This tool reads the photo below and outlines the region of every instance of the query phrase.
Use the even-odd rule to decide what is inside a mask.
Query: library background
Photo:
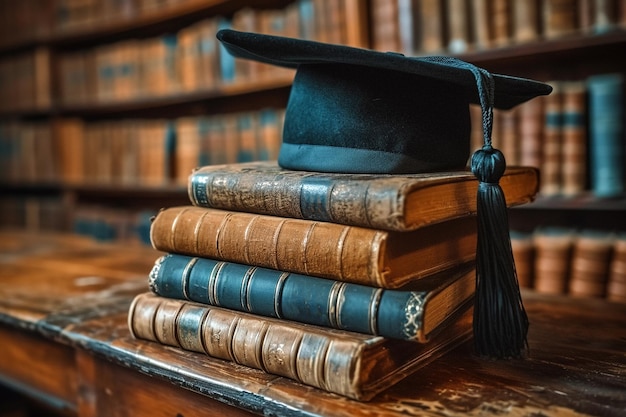
[[[626,68],[626,0],[191,0],[0,0],[0,233],[19,231],[59,233],[101,242],[116,242],[129,249],[119,262],[138,268],[144,265],[133,264],[133,250],[151,254],[149,231],[160,209],[189,204],[188,180],[196,167],[276,159],[281,142],[282,121],[295,71],[231,57],[217,41],[215,34],[222,27],[400,53],[409,56],[445,55],[457,57],[496,73],[530,78],[551,84],[553,92],[506,111],[494,112],[493,144],[505,153],[508,165],[539,167],[541,180],[536,201],[509,209],[511,239],[519,281],[531,298],[548,294],[589,299],[623,310],[626,300],[626,116],[624,103]],[[68,363],[88,366],[87,374],[94,386],[108,375],[115,387],[116,377],[106,371],[110,363],[79,354]],[[33,320],[17,302],[3,306],[10,325]],[[472,148],[482,146],[480,108],[472,105]],[[206,379],[199,375],[195,388],[170,377],[181,390],[181,405],[190,387],[204,394]],[[212,372],[234,380],[248,372],[217,364]],[[333,411],[337,403],[321,395],[321,404]],[[540,302],[535,302],[530,309],[541,322]],[[51,328],[35,326],[41,334],[55,334]],[[0,339],[14,337],[0,325]],[[36,297],[27,294],[22,301],[36,305]],[[49,392],[60,392],[54,375]],[[226,393],[229,402],[237,404],[238,394]],[[123,407],[125,388],[115,391]],[[79,402],[75,407],[81,412],[93,410]],[[177,401],[166,386],[164,399]],[[21,244],[0,242],[13,251]],[[580,333],[598,329],[579,326]],[[557,315],[567,310],[556,303]],[[625,398],[612,399],[616,408]],[[8,352],[22,358],[18,348]],[[96,328],[89,337],[101,337]]]

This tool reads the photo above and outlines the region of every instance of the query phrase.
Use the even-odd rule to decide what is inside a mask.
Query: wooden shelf
[[[539,39],[532,42],[515,44],[466,53],[456,57],[479,65],[493,72],[512,73],[519,76],[533,76],[544,73],[548,76],[557,76],[546,70],[546,66],[558,72],[558,79],[570,76],[584,76],[589,75],[577,64],[583,59],[584,68],[590,67],[589,62],[593,62],[592,68],[594,73],[607,70],[611,67],[614,72],[616,64],[626,69],[624,50],[626,46],[626,29],[617,28],[612,31],[600,34],[586,33],[578,33],[553,39]]]
[[[183,115],[211,114],[211,109],[222,112],[245,110],[247,103],[259,103],[254,98],[258,96],[262,96],[264,104],[269,107],[285,107],[293,80],[293,74],[279,77],[271,77],[245,82],[226,84],[210,89],[152,97],[140,97],[123,101],[101,102],[103,103],[92,102],[81,105],[64,105],[60,104],[50,108],[44,109],[0,110],[0,117],[40,118],[50,116],[61,116],[95,118],[104,118],[124,116],[143,116],[173,118]]]
[[[71,48],[111,41],[122,37],[137,36],[151,36],[156,33],[175,29],[206,17],[220,14],[229,15],[248,4],[246,0],[193,0],[182,4],[176,5],[137,15],[121,16],[113,20],[106,20],[96,23],[65,30],[59,29],[52,29],[50,34],[35,34],[5,41],[0,41],[0,54],[10,53],[34,47],[40,45],[61,48]],[[256,8],[282,7],[292,0],[259,0],[254,3]]]
[[[532,203],[515,208],[521,210],[566,210],[623,211],[626,213],[626,196],[622,195],[614,198],[603,198],[597,197],[590,193],[586,193],[581,195],[572,197],[559,196],[549,197],[539,197]]]

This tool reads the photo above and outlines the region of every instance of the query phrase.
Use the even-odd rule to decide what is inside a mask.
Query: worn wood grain
[[[159,254],[153,250],[137,256],[128,270],[120,261],[118,274],[106,275],[105,270],[115,271],[116,263],[106,261],[91,267],[80,259],[39,264],[27,261],[31,257],[53,257],[54,243],[42,244],[38,250],[18,242],[7,244],[4,235],[0,236],[0,300],[0,381],[34,395],[40,393],[57,400],[73,413],[86,416],[105,415],[140,415],[130,410],[161,410],[156,415],[194,415],[200,407],[209,407],[219,413],[233,407],[233,416],[242,411],[266,415],[295,416],[493,416],[506,414],[516,416],[623,416],[626,409],[626,305],[599,300],[544,295],[528,292],[523,293],[531,324],[529,336],[530,352],[525,360],[493,361],[475,357],[471,344],[465,344],[366,403],[354,401],[256,370],[191,352],[133,339],[127,328],[127,310],[133,296],[147,289],[147,277],[141,276],[142,263],[149,269]],[[76,285],[82,276],[99,276],[91,285]],[[59,253],[69,249],[59,242]]]

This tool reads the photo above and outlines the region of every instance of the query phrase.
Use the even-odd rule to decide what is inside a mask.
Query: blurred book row
[[[552,94],[532,100],[511,111],[495,111],[494,116],[493,145],[502,150],[510,165],[534,166],[541,169],[541,196],[574,196],[589,191],[599,197],[611,197],[621,195],[624,191],[624,166],[626,162],[624,152],[624,125],[626,118],[623,105],[624,87],[623,74],[598,74],[584,80],[572,81],[554,81],[549,83],[554,87]],[[474,150],[482,145],[482,132],[479,108],[472,106],[473,146]]]
[[[170,19],[182,15],[216,6],[220,3],[228,4],[227,0],[208,2],[201,0],[22,0],[18,1],[8,0],[0,0],[0,37],[3,46],[17,42],[40,41],[68,35],[94,32],[125,23],[132,24],[143,21]],[[296,0],[287,6],[283,14],[295,14],[297,8],[309,14],[314,12],[318,20],[322,17],[332,18],[332,9],[342,6],[347,0],[332,1],[326,0]],[[286,1],[276,1],[277,5],[284,5]],[[290,20],[290,29],[297,29]],[[268,2],[262,2],[267,6]]]
[[[572,296],[606,298],[613,301],[626,302],[626,235],[596,230],[575,230],[559,228],[540,228],[529,234],[512,232],[511,237],[513,250],[520,286],[533,289],[538,292],[556,294],[568,294]]]
[[[603,33],[626,25],[626,2],[622,0],[525,0],[521,1],[503,0],[372,0],[372,34],[374,49],[400,52],[408,55],[449,53],[456,54],[476,50],[500,47],[546,39],[553,39],[577,33]]]
[[[225,28],[345,44],[357,42],[356,37],[351,38],[343,22],[347,10],[342,2],[299,0],[281,9],[254,9],[247,7],[239,10],[229,17],[216,16],[194,23],[179,30],[148,38],[128,38],[124,40],[71,51],[60,52],[51,59],[49,50],[44,48],[3,59],[0,63],[0,110],[37,109],[50,105],[51,100],[66,106],[76,106],[88,103],[112,103],[215,90],[219,86],[235,82],[252,82],[260,78],[290,76],[291,70],[268,66],[260,63],[236,59],[231,55],[224,53],[215,36],[218,30]],[[50,74],[58,74],[58,81],[53,79],[58,97],[52,97]]]
[[[9,229],[17,229],[33,231],[53,231],[66,232],[70,230],[78,235],[88,236],[100,241],[114,241],[126,244],[150,244],[149,231],[151,219],[157,214],[156,210],[141,209],[129,207],[121,207],[105,205],[82,204],[70,209],[65,200],[58,196],[20,196],[16,195],[0,199],[0,228]]]
[[[51,122],[14,122],[0,123],[0,178],[7,183],[44,183],[59,182],[71,184],[126,185],[155,186],[176,184],[185,185],[187,178],[196,167],[204,165],[276,159],[281,142],[283,109],[266,108],[259,111],[172,119],[134,119],[93,122],[86,122],[76,119],[62,119]]]

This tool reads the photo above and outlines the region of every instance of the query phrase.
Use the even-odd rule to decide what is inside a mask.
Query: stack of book
[[[188,183],[191,205],[162,209],[154,219],[150,229],[152,247],[167,254],[157,259],[149,279],[151,292],[137,296],[129,312],[129,328],[135,337],[202,353],[292,379],[334,393],[365,401],[469,338],[471,331],[471,308],[475,288],[476,216],[477,179],[468,171],[407,175],[332,174],[284,170],[273,161],[203,167],[191,174]],[[532,168],[509,168],[500,182],[510,206],[530,202],[538,190],[538,171]]]

